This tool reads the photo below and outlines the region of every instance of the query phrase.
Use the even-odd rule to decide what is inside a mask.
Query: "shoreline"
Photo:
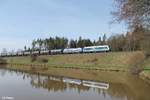
[[[48,70],[52,68],[67,69],[76,69],[81,70],[79,69],[92,70],[107,71],[123,72],[131,72],[129,70],[121,69],[117,69],[111,68],[113,69],[109,68],[102,68],[94,67],[96,68],[88,67],[71,67],[57,66],[50,66],[46,64],[23,64],[19,63],[21,64],[17,63],[8,63],[7,66],[12,66],[10,67],[16,66],[21,67],[22,66],[31,67],[28,69],[33,70]]]
[[[108,71],[104,70],[99,70],[91,69],[93,70],[85,69],[76,69],[66,68],[68,69],[64,68],[56,68],[52,67],[47,70],[33,69],[35,70],[29,68],[31,67],[28,66],[14,66],[6,65],[0,68],[5,69],[7,69],[11,71],[22,72],[28,73],[30,74],[34,74],[46,76],[50,76],[63,77],[74,78],[86,80],[87,78],[87,80],[91,80],[104,81],[108,82],[110,81],[106,81],[105,78],[105,77],[109,77],[111,80],[117,82],[115,81],[122,80],[122,77],[120,76],[123,76],[127,74],[133,75],[131,73],[124,71],[114,71],[106,70]],[[114,74],[115,76],[116,77],[112,77],[111,74]],[[121,82],[124,83],[124,81]],[[116,78],[117,77],[119,78]]]
[[[4,64],[3,66],[5,67],[2,67],[10,70],[18,71],[22,72],[31,73],[43,75],[49,76],[47,75],[53,75],[61,77],[61,76],[66,77],[71,77],[67,75],[66,76],[64,72],[62,75],[61,71],[59,74],[59,72],[55,73],[56,72],[52,73],[51,70],[60,70],[73,71],[71,70],[76,71],[91,71],[106,72],[112,72],[119,73],[123,72],[124,73],[128,73],[132,74],[129,70],[113,69],[99,68],[100,69],[88,68],[81,68],[77,67],[79,68],[69,67],[54,67],[56,66],[52,67],[53,66],[49,67],[43,64],[42,65],[26,64]],[[144,81],[145,81],[150,84],[150,78],[146,73],[145,75],[145,71],[143,71],[139,73],[138,76],[140,78]],[[48,67],[49,68],[44,68],[44,67]]]
[[[44,56],[38,56],[36,59],[36,61],[32,62],[31,61],[32,58],[30,56],[22,57],[7,57],[3,58],[7,61],[7,67],[5,68],[17,70],[28,72],[30,72],[31,71],[36,73],[49,75],[49,71],[52,69],[59,69],[64,70],[64,69],[69,71],[70,70],[79,70],[77,71],[84,70],[88,70],[92,71],[94,70],[108,72],[126,72],[131,73],[131,74],[135,72],[135,73],[139,70],[138,68],[142,69],[146,67],[143,67],[147,65],[146,63],[144,66],[143,61],[145,61],[150,62],[145,59],[144,53],[140,51],[135,51],[137,52],[117,52],[103,53],[89,54],[85,54],[63,55]],[[138,73],[137,73],[139,77],[147,81],[147,79],[150,75],[149,74],[142,74],[146,72],[143,70],[142,71],[144,72]],[[44,60],[43,59],[48,61],[45,63],[40,61]],[[149,76],[146,76],[147,75],[149,75]],[[150,77],[149,80],[150,82]]]

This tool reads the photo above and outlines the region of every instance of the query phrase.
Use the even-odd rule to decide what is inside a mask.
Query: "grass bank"
[[[150,83],[150,57],[149,57],[142,63],[142,67],[145,69],[140,73],[140,77],[144,79],[145,80]]]
[[[54,67],[61,68],[70,68],[81,69],[79,68],[86,69],[91,69],[108,70],[124,71],[128,71],[131,70],[135,66],[145,59],[144,53],[140,52],[141,51],[137,51],[135,52],[118,52],[100,53],[82,54],[69,54],[46,56],[47,55],[41,56],[37,56],[39,57],[34,58],[34,62],[33,59],[33,58],[29,56],[21,57],[7,57],[3,58],[7,61],[7,63],[11,65],[15,65],[18,69],[20,68],[25,69],[40,69],[47,70],[50,68],[56,68]],[[18,66],[18,68],[17,65],[21,65],[23,66]],[[27,67],[24,67],[25,66]]]

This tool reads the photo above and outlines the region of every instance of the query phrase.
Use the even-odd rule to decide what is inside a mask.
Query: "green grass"
[[[62,55],[44,56],[38,56],[37,60],[38,59],[43,59],[41,58],[48,59],[48,62],[46,63],[42,63],[38,62],[38,60],[34,62],[31,62],[31,58],[30,56],[22,57],[6,57],[7,62],[11,64],[11,63],[26,64],[45,64],[49,67],[65,67],[82,68],[99,69],[106,69],[123,70],[129,70],[130,68],[131,67],[143,60],[145,56],[144,55],[142,52],[138,51],[134,52],[118,52],[100,53],[82,54],[66,54]]]
[[[148,59],[145,59],[141,66],[145,69],[140,73],[141,78],[142,78],[150,83],[150,57],[146,58]]]
[[[142,73],[144,76],[150,79],[150,57],[148,58],[143,62],[142,66],[144,69],[144,71]]]
[[[147,58],[142,65],[143,66],[145,70],[150,69],[150,58]]]

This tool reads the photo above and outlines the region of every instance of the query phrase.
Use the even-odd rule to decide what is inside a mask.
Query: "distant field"
[[[44,64],[48,66],[49,68],[52,67],[60,67],[81,68],[99,69],[106,69],[123,70],[128,70],[133,66],[134,66],[142,61],[145,57],[143,53],[139,51],[135,52],[115,52],[103,53],[99,53],[81,54],[69,54],[46,56],[38,56],[35,62],[31,62],[31,58],[30,56],[22,57],[7,57],[5,58],[9,64],[13,63],[24,64]],[[45,63],[44,63],[39,60],[41,59],[46,59],[49,61]]]

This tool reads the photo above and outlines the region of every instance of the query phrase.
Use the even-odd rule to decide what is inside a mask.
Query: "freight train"
[[[89,46],[81,48],[68,48],[60,49],[46,50],[29,51],[21,51],[12,53],[8,52],[10,53],[1,53],[0,56],[3,57],[8,57],[17,56],[21,56],[36,55],[49,55],[64,54],[69,54],[84,53],[95,53],[102,52],[106,52],[110,51],[110,47],[107,45],[100,45],[96,46]]]

